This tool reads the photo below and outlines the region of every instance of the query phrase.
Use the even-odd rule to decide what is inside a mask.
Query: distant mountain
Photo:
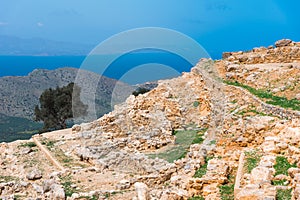
[[[8,76],[0,78],[0,113],[9,116],[32,119],[34,114],[34,107],[39,104],[39,97],[44,90],[50,88],[62,87],[74,81],[76,77],[78,69],[72,68],[60,68],[55,70],[51,70],[37,69],[33,71],[27,76]],[[113,79],[102,76],[96,91],[96,105],[97,115],[101,116],[111,110],[111,99],[112,93],[116,85],[126,87],[126,90],[121,89],[118,101],[124,100],[136,87],[133,87]],[[95,74],[92,76],[95,80],[101,76]]]
[[[79,44],[75,43],[63,42],[48,40],[40,38],[36,38],[26,39],[13,36],[0,35],[0,55],[34,55],[38,56],[41,55],[45,56],[66,55],[87,55],[92,49],[95,45]]]

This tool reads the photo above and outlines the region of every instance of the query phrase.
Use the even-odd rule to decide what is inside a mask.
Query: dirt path
[[[65,171],[65,169],[51,154],[38,140],[36,136],[34,137],[32,137],[32,138],[35,143],[39,148],[46,156],[49,161],[56,167],[61,171]]]

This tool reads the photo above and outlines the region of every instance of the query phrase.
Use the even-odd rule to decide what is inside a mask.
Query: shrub
[[[150,90],[146,88],[140,87],[139,87],[134,91],[131,93],[135,96],[139,96],[137,95],[142,94],[149,92]]]

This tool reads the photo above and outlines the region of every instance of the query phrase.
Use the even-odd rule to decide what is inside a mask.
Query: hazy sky
[[[228,51],[244,49],[249,49],[256,46],[269,45],[282,38],[290,38],[296,41],[300,41],[300,0],[294,0],[183,0],[69,0],[0,0],[0,35],[10,35],[27,38],[38,37],[54,40],[91,44],[96,44],[115,34],[129,29],[149,26],[169,28],[179,31],[195,39],[206,48],[210,52]]]

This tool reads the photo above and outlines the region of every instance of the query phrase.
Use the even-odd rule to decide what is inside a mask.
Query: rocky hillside
[[[93,122],[77,125],[69,129],[38,135],[27,141],[18,141],[11,143],[2,143],[0,147],[0,197],[26,199],[38,198],[45,199],[136,199],[140,200],[197,199],[300,199],[300,102],[298,98],[300,81],[298,75],[300,71],[300,43],[284,40],[276,42],[275,47],[257,48],[250,51],[225,53],[223,59],[218,61],[202,60],[188,73],[183,73],[180,77],[168,80],[159,81],[158,86],[149,92],[135,97],[131,96],[122,104],[116,106],[115,110]]]

